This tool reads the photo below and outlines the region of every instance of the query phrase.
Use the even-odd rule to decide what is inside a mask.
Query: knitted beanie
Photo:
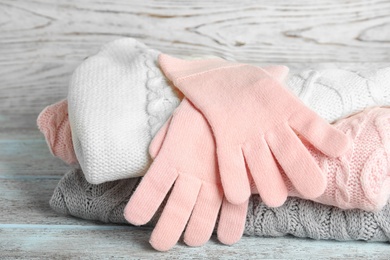
[[[390,241],[390,202],[379,212],[369,212],[361,210],[345,210],[302,199],[289,197],[285,204],[277,208],[270,208],[263,203],[257,194],[250,197],[244,234],[248,236],[266,236],[275,237],[289,235],[319,239],[382,241]],[[107,223],[127,223],[123,215],[123,211],[140,178],[135,178],[110,182],[94,185],[87,182],[81,170],[74,169],[66,173],[58,184],[50,201],[50,205],[56,212],[90,220],[97,220]],[[154,226],[161,213],[161,208],[147,225]]]
[[[75,153],[89,183],[98,184],[108,181],[143,175],[149,164],[150,159],[147,152],[150,140],[180,102],[157,66],[156,60],[159,52],[148,48],[143,44],[133,39],[125,38],[104,45],[99,52],[82,63],[75,71],[70,82],[68,95],[69,111],[69,116]]]

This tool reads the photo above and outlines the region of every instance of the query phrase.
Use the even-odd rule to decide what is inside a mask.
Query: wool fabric
[[[308,143],[305,144],[311,154],[321,169],[326,175],[327,181],[327,185],[325,190],[322,195],[311,200],[328,205],[332,205],[344,209],[353,209],[357,208],[369,211],[378,211],[383,208],[389,198],[390,190],[390,109],[377,107],[368,109],[349,117],[341,120],[334,124],[334,127],[345,133],[351,142],[351,148],[342,156],[335,158],[325,156]],[[287,178],[285,174],[282,175],[288,188],[289,196],[293,196],[308,199],[300,193]],[[256,186],[252,182],[252,193],[258,193],[255,189]]]
[[[174,112],[169,122],[169,126],[162,128],[153,141],[151,147],[158,146],[152,155],[155,159],[130,200],[124,212],[126,219],[131,223],[137,225],[143,225],[150,221],[166,196],[170,192],[166,206],[151,236],[150,242],[155,249],[162,251],[168,250],[176,244],[185,228],[184,239],[185,243],[192,246],[204,244],[211,236],[218,214],[221,208],[220,224],[218,230],[218,237],[221,242],[227,244],[233,244],[241,238],[243,232],[248,202],[244,202],[240,205],[231,205],[228,201],[224,201],[224,197],[219,176],[212,133],[207,123],[203,117],[192,105],[187,99],[183,99],[180,105]]]
[[[347,209],[358,208],[370,211],[379,211],[386,201],[389,191],[389,158],[390,136],[389,126],[390,108],[377,108],[369,109],[345,119],[338,121],[334,126],[347,134],[352,142],[352,146],[345,156],[338,158],[330,158],[325,156],[309,145],[307,146],[310,152],[327,176],[327,186],[323,195],[317,198],[319,202]],[[289,181],[286,181],[290,196],[298,196],[302,197]],[[256,187],[252,181],[251,186],[252,194],[257,192]]]
[[[244,232],[245,236],[277,237],[289,235],[304,238],[341,240],[339,241],[360,240],[374,242],[390,242],[390,202],[387,203],[383,209],[377,212],[372,212],[360,210],[346,210],[290,196],[282,206],[275,208],[267,207],[262,201],[259,195],[253,194],[249,200]],[[73,169],[66,173],[58,183],[50,200],[50,207],[59,214],[69,215],[88,220],[96,220],[106,223],[127,224],[123,213],[126,205],[141,178],[133,178],[108,182],[97,185],[88,183],[81,169]],[[155,226],[165,204],[165,201],[150,222],[145,226]]]
[[[366,108],[377,106],[390,106],[390,93],[388,95],[390,78],[390,68],[382,68],[380,69],[355,72],[339,69],[331,69],[315,70],[309,69],[290,76],[287,80],[287,87],[295,94],[309,107],[329,122],[333,122],[339,119],[363,110]],[[50,150],[53,155],[61,159],[66,163],[71,164],[78,160],[74,151],[70,131],[66,100],[62,100],[45,108],[40,114],[37,120],[38,127],[44,135]],[[175,106],[176,102],[171,103],[167,100],[180,98],[173,92],[173,96],[167,95],[167,99],[163,96],[160,96],[155,99],[148,100],[145,106],[150,108],[150,119],[153,123],[149,125],[152,129],[154,134],[164,123],[164,119],[170,116],[163,107],[160,112],[159,106],[150,105],[155,101],[159,104],[166,102]],[[143,169],[135,160],[133,163],[135,169]],[[152,137],[142,136],[146,138],[146,142],[150,142]],[[138,154],[144,154],[144,151],[135,151]],[[128,178],[134,175],[130,172]],[[62,128],[69,129],[63,132]],[[161,92],[160,88],[157,92]]]
[[[167,83],[156,62],[159,52],[148,48],[143,44],[133,39],[125,38],[114,41],[103,46],[98,54],[90,57],[81,64],[74,72],[69,85],[68,98],[68,110],[74,148],[78,161],[90,183],[97,184],[112,180],[143,175],[150,162],[147,150],[150,141],[157,131],[179,103],[179,99],[173,94],[173,90]]]
[[[211,131],[201,114],[185,99],[175,111],[167,128],[162,127],[163,134],[158,133],[156,137],[162,144],[159,149],[154,148],[155,139],[151,145],[153,151],[159,150],[152,165],[126,206],[124,213],[126,220],[132,224],[141,225],[146,224],[153,216],[170,190],[171,192],[164,210],[151,236],[150,242],[155,249],[162,251],[169,250],[179,239],[187,223],[187,229],[184,235],[186,244],[197,245],[205,243],[210,237],[215,224],[220,207],[229,209],[228,216],[234,222],[229,225],[220,225],[227,220],[221,217],[218,232],[218,238],[223,233],[222,237],[227,237],[223,241],[237,242],[241,235],[245,216],[244,206],[236,208],[222,203],[223,195],[220,186],[215,149]],[[377,107],[357,114],[336,123],[334,127],[344,133],[349,139],[352,144],[345,154],[335,158],[324,155],[306,141],[306,147],[315,161],[321,168],[326,175],[328,181],[324,194],[312,200],[325,204],[338,206],[344,209],[360,208],[366,210],[377,211],[383,208],[390,196],[390,109]],[[288,188],[289,195],[303,198],[307,198],[299,192],[281,169],[282,177]],[[225,230],[234,230],[238,232],[231,232],[226,235]],[[160,135],[165,135],[163,142]],[[252,182],[253,187],[258,187]],[[252,193],[258,193],[252,189]]]
[[[245,64],[229,62],[221,59],[189,60],[178,59],[164,54],[159,54],[159,63],[164,73],[173,83],[194,105],[203,115],[210,125],[215,141],[219,169],[224,193],[228,201],[234,204],[240,204],[247,200],[250,194],[248,171],[253,179],[263,200],[270,206],[278,206],[284,203],[287,197],[287,189],[277,165],[280,165],[296,189],[303,195],[309,198],[315,198],[322,194],[326,186],[325,177],[296,134],[297,132],[323,153],[332,157],[340,156],[350,147],[346,135],[336,129],[307,107],[295,96],[281,85],[289,69],[283,66],[274,67],[277,73],[270,73],[267,69]]]
[[[352,146],[344,158],[335,158],[327,157],[313,149],[312,154],[321,166],[326,168],[329,181],[325,193],[317,200],[332,205],[340,205],[346,208],[359,207],[372,209],[380,211],[389,198],[390,184],[389,149],[390,129],[390,109],[382,108],[374,108],[342,120],[334,126],[346,133],[351,138]],[[194,169],[180,166],[171,159],[162,158],[168,167],[160,167],[159,159],[154,160],[164,181],[159,180],[158,175],[146,175],[140,185],[141,194],[138,189],[130,200],[129,205],[124,210],[124,214],[127,220],[137,224],[145,224],[155,213],[160,211],[158,207],[166,195],[164,186],[168,182],[170,173],[175,177],[179,174],[184,176],[181,180],[178,179],[155,229],[152,234],[151,243],[157,250],[167,250],[175,244],[184,228],[180,223],[186,223],[190,217],[185,233],[184,240],[188,245],[199,245],[207,241],[211,234],[216,220],[214,212],[218,212],[219,206],[213,211],[213,205],[222,205],[211,200],[210,191],[212,179],[207,179],[203,192],[195,193],[196,200],[195,205],[186,203],[187,197],[186,193],[199,186],[195,173],[187,185],[185,176],[192,170],[196,173],[199,168],[201,173],[210,172],[206,165],[201,165],[202,168],[197,167],[197,157],[204,155],[212,161],[212,157],[207,154],[207,149],[201,147],[199,155],[194,154],[194,159],[191,165]],[[233,230],[239,230],[245,219],[245,215],[238,214],[237,210],[223,203],[218,228],[218,238],[220,238],[220,229],[229,242],[237,242],[237,233]],[[154,149],[153,157],[166,153],[164,144],[159,148]],[[289,192],[291,196],[300,196],[290,183]],[[153,185],[157,185],[155,190],[145,186],[149,179]],[[142,185],[150,192],[146,194],[142,193]],[[167,130],[165,139],[169,142],[169,134]],[[175,170],[171,165],[177,165],[180,167]],[[179,135],[175,132],[171,132],[174,137]],[[175,115],[171,118],[171,124],[175,119]],[[198,176],[200,180],[206,177]],[[137,202],[143,202],[145,206]],[[155,146],[153,141],[151,147]],[[201,130],[200,135],[204,136]],[[183,101],[182,105],[187,105]],[[183,116],[184,120],[188,116]],[[130,184],[132,190],[134,186]],[[226,230],[231,231],[226,234]],[[159,138],[159,134],[155,137]],[[214,157],[214,165],[216,161]]]
[[[45,108],[39,115],[37,120],[37,124],[40,131],[44,134],[47,144],[52,155],[57,156],[65,162],[69,164],[77,164],[77,160],[72,141],[71,132],[68,115],[68,104],[66,99],[60,101]]]
[[[168,118],[180,102],[181,96],[169,84],[156,63],[157,56],[159,52],[151,49],[131,38],[124,38],[111,42],[104,46],[100,52],[84,61],[76,71],[70,87],[76,89],[76,98],[82,103],[86,101],[83,106],[70,108],[70,114],[81,112],[74,124],[80,126],[78,131],[69,127],[66,101],[64,100],[44,109],[37,120],[38,126],[43,134],[53,155],[58,157],[68,163],[75,163],[79,157],[80,164],[87,176],[87,180],[103,182],[143,175],[151,162],[147,149],[153,137]],[[325,69],[317,70],[307,69],[288,77],[286,87],[299,97],[307,106],[329,122],[345,117],[362,110],[368,106],[390,106],[390,66],[379,69],[356,72],[340,69]],[[96,119],[99,109],[110,111],[110,105],[99,105],[99,100],[119,103],[113,95],[109,101],[103,98],[103,92],[117,88],[117,82],[128,84],[131,93],[138,97],[136,102],[128,102],[129,109],[128,113],[118,113],[114,116],[121,122],[127,122],[127,128],[131,124],[130,134],[122,132],[121,136],[112,126],[118,127],[110,119],[111,125],[103,120]],[[112,130],[118,138],[132,144],[131,150],[121,149],[121,141],[118,147],[108,139]],[[94,100],[88,101],[89,97],[84,97],[82,89],[90,87],[89,91],[101,91],[102,99],[96,96]],[[133,71],[135,75],[147,75],[140,82],[120,73],[120,71]],[[88,113],[95,114],[95,120],[84,120]],[[70,139],[68,134],[71,129],[75,140]],[[96,148],[100,151],[110,151],[110,153],[96,153]],[[109,112],[102,111],[104,115],[110,116]],[[73,143],[79,152],[74,152]],[[95,127],[106,130],[96,131]],[[130,61],[130,55],[136,57]],[[124,156],[127,152],[131,157]],[[93,104],[98,110],[93,110]],[[144,58],[145,62],[139,62]],[[127,109],[127,105],[122,108]]]
[[[362,111],[366,108],[378,106],[390,106],[390,66],[378,69],[373,69],[367,68],[366,70],[354,72],[349,70],[339,69],[305,70],[292,76],[288,80],[288,88],[295,94],[308,106],[329,122],[333,122],[339,119],[356,113]]]

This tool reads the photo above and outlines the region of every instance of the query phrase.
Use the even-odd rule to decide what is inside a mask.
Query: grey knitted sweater
[[[244,234],[251,236],[284,236],[289,234],[294,236],[318,239],[353,240],[378,241],[390,241],[390,202],[379,212],[368,212],[360,210],[344,210],[297,198],[289,198],[283,206],[276,208],[270,208],[263,203],[258,195],[252,195],[250,199],[249,204]],[[68,172],[59,182],[50,201],[50,205],[56,212],[90,220],[97,220],[107,223],[127,223],[123,216],[123,210],[141,178],[135,178],[109,182],[97,185],[89,184],[85,179],[82,170],[75,169]],[[153,226],[161,213],[162,206],[148,225]]]

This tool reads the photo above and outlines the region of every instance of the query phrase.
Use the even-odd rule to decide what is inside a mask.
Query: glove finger
[[[240,146],[230,146],[226,148],[221,148],[217,147],[217,153],[220,172],[221,180],[224,192],[226,197],[228,201],[234,204],[241,204],[249,198],[250,194],[250,185],[247,173],[245,162],[242,151]]]
[[[196,178],[189,178],[182,175],[178,177],[171,194],[170,195],[168,201],[156,226],[152,233],[150,240],[151,245],[157,250],[162,251],[166,251],[173,247],[176,244],[184,230],[195,204],[201,187],[201,181]]]
[[[312,144],[315,147],[323,153],[329,156],[333,157],[337,157],[341,155],[347,151],[350,147],[350,143],[348,137],[341,131],[337,129],[325,120],[319,116],[314,112],[306,107],[303,107],[302,109],[289,119],[289,125]]]
[[[290,180],[299,193],[306,198],[310,199],[318,197],[325,191],[326,185],[326,179],[314,158],[311,155],[307,149],[291,128],[286,123],[279,126],[266,134],[266,140],[270,147],[272,152]]]
[[[189,222],[186,229],[184,236],[184,241],[187,245],[192,246],[200,246],[207,242],[210,238],[214,229],[220,208],[222,203],[223,195],[222,187],[206,183],[203,183],[193,211]]]
[[[160,205],[172,186],[178,175],[177,171],[172,168],[164,162],[164,159],[158,157],[152,164],[148,171],[125,207],[124,212],[125,219],[132,224],[137,225],[143,225],[150,221],[150,220],[158,209]]]
[[[152,140],[149,146],[149,153],[152,159],[155,159],[161,148],[167,133],[172,117],[172,115],[164,124],[159,130]]]
[[[245,159],[256,187],[263,201],[267,206],[274,207],[280,207],[286,200],[288,195],[288,191],[274,158],[268,146],[263,137],[259,137],[250,143],[246,143],[243,148]]]
[[[230,203],[224,199],[221,210],[221,214],[219,220],[217,233],[219,241],[224,244],[231,245],[239,241],[243,234],[245,226],[248,206],[248,200],[242,204],[238,205],[234,205]]]

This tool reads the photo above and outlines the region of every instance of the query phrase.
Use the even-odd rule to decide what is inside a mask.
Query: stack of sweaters
[[[390,67],[356,73],[340,69],[306,70],[290,76],[286,66],[256,66],[217,59],[178,59],[159,52],[133,39],[125,38],[105,44],[97,54],[86,59],[75,71],[70,82],[67,98],[45,108],[39,116],[37,122],[52,154],[72,166],[58,184],[50,201],[51,207],[59,213],[109,223],[125,223],[154,226],[150,242],[155,249],[165,251],[173,247],[183,234],[184,242],[190,246],[202,246],[215,231],[221,244],[235,244],[243,234],[251,236],[280,236],[289,235],[318,239],[390,241],[390,112]]]

